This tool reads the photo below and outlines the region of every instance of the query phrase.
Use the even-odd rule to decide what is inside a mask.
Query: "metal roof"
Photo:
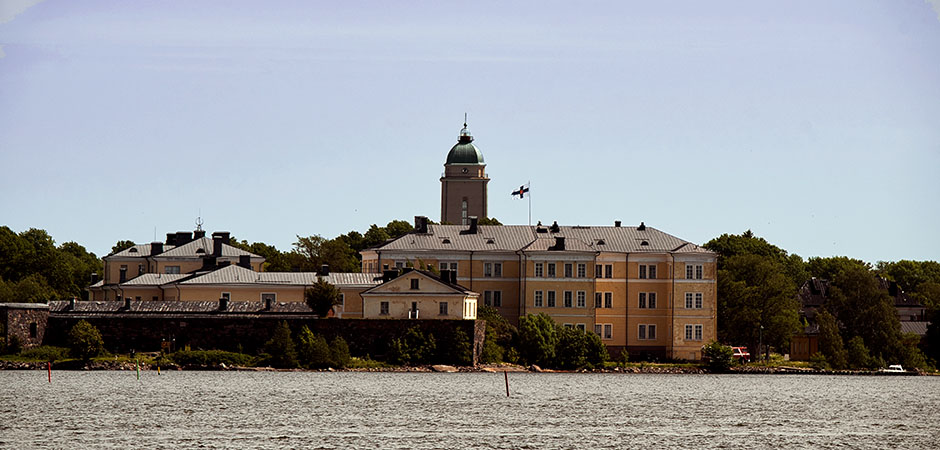
[[[174,282],[193,275],[189,274],[172,274],[150,273],[146,273],[120,284],[123,286],[157,286]],[[97,287],[93,285],[92,287]]]
[[[135,258],[139,257],[141,258],[150,256],[151,248],[151,243],[145,244],[137,244],[114,254],[106,256],[105,258],[119,257],[124,258],[130,257]],[[164,245],[163,250],[165,252],[176,247],[172,245]]]
[[[179,282],[184,285],[221,284],[246,284],[308,286],[316,283],[318,276],[316,272],[256,272],[237,265],[230,265],[202,275]],[[377,282],[375,273],[332,273],[321,278],[336,286],[369,286],[381,283],[381,276]]]
[[[170,250],[166,250],[158,255],[155,256],[158,258],[179,258],[194,257],[211,256],[213,249],[213,242],[212,238],[206,237],[202,237],[180,246],[175,247]],[[222,243],[222,257],[235,257],[244,255],[248,255],[254,258],[261,258],[260,256],[244,250]]]
[[[927,328],[930,322],[924,321],[900,321],[901,327],[901,333],[913,333],[922,336],[926,336]]]
[[[125,301],[76,301],[73,308],[69,306],[69,301],[51,301],[49,305],[50,312],[59,313],[159,313],[276,313],[312,314],[312,310],[303,302],[274,302],[270,310],[266,310],[263,302],[257,301],[229,301],[226,311],[219,311],[219,301],[130,301],[130,309],[125,309]]]

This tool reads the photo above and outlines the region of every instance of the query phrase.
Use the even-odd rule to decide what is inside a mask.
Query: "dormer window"
[[[137,253],[138,251],[139,250],[135,247],[131,247],[128,251],[130,252],[128,253]]]
[[[442,244],[451,244],[451,242],[449,238],[443,238],[442,240]]]

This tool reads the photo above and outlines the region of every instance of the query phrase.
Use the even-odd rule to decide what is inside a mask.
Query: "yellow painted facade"
[[[362,317],[374,319],[476,319],[477,311],[478,294],[438,280],[431,273],[420,271],[410,271],[362,293],[364,309]]]

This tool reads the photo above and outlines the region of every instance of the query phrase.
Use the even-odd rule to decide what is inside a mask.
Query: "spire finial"
[[[467,126],[467,113],[465,112],[464,128],[468,127]]]

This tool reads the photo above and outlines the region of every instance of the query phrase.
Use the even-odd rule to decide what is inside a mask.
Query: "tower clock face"
[[[466,174],[467,173],[470,171],[466,168],[463,168],[462,171],[462,173]]]

